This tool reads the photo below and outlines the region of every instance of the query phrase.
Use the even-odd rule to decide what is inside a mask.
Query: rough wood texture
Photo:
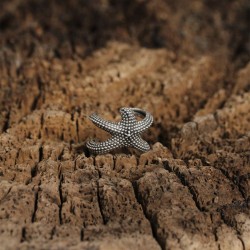
[[[7,0],[0,3],[0,183],[0,249],[151,249],[198,249],[243,250],[250,249],[250,68],[249,58],[250,50],[248,14],[250,8],[248,0],[226,1],[186,1],[182,0],[126,1],[85,1]],[[110,136],[92,125],[87,116],[95,111],[111,120],[119,120],[118,108],[123,106],[141,107],[152,113],[156,122],[143,137],[152,145],[152,150],[139,156],[137,151],[124,149],[105,155],[91,156],[85,146],[86,139],[93,137],[104,139]]]

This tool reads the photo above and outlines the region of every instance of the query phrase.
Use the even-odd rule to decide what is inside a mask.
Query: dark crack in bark
[[[62,217],[62,209],[64,201],[62,192],[62,188],[63,178],[64,180],[63,175],[61,170],[61,166],[59,166],[59,175],[58,173],[59,183],[58,188],[60,200],[59,211],[59,222],[61,226],[63,224]]]
[[[193,190],[190,184],[189,183],[182,174],[177,171],[175,171],[170,167],[166,161],[164,161],[163,164],[165,169],[169,171],[170,172],[174,173],[178,178],[182,184],[183,186],[187,187],[195,204],[199,211],[203,212],[206,210],[202,207],[201,207],[198,201],[197,195],[196,194]]]
[[[31,220],[33,224],[35,222],[36,218],[36,214],[38,206],[39,191],[39,185],[36,189],[38,190],[35,191],[34,198],[34,208],[32,216],[32,220]]]
[[[147,214],[145,205],[144,204],[140,197],[138,190],[138,187],[136,182],[133,182],[132,184],[134,192],[134,194],[138,204],[140,204],[141,207],[145,218],[149,221],[151,228],[153,238],[154,238],[161,248],[163,250],[165,249],[165,245],[164,241],[161,240],[159,236],[158,238],[157,231],[157,225],[155,221],[151,216]]]
[[[102,209],[102,203],[101,199],[100,192],[99,180],[98,179],[96,183],[97,185],[97,196],[98,204],[100,212],[102,219],[104,225],[107,224],[108,221],[107,220],[105,217],[105,216]]]

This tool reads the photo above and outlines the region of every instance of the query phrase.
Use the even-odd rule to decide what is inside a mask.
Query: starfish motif
[[[122,119],[118,123],[107,121],[101,118],[95,113],[89,116],[89,118],[95,125],[104,130],[110,133],[112,137],[106,141],[102,142],[89,141],[86,145],[91,152],[98,154],[104,154],[114,149],[122,147],[132,147],[144,152],[149,150],[150,148],[149,144],[141,138],[141,133],[147,129],[151,126],[153,122],[153,118],[151,114],[142,110],[138,108],[121,108],[120,111]],[[142,115],[145,117],[141,121],[137,121],[136,115]]]

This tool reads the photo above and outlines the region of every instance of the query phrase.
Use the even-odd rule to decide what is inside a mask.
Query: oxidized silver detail
[[[150,146],[146,141],[141,138],[141,133],[147,129],[151,126],[153,122],[153,118],[151,114],[145,111],[138,108],[120,108],[121,117],[122,117],[121,121],[117,123],[104,120],[95,113],[89,116],[89,118],[95,125],[104,130],[110,133],[112,137],[106,141],[102,142],[91,141],[87,142],[86,146],[92,153],[99,154],[104,154],[114,149],[122,147],[132,147],[144,152],[150,150]],[[141,115],[145,117],[142,120],[138,121],[135,116]]]

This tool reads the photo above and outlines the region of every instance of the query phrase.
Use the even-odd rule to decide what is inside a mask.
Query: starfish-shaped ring
[[[89,116],[89,118],[95,125],[108,132],[113,136],[106,141],[102,142],[89,141],[86,145],[88,149],[92,152],[96,154],[104,154],[114,149],[122,147],[132,147],[144,152],[149,150],[150,148],[149,144],[141,138],[141,133],[151,126],[153,122],[153,118],[151,114],[145,111],[138,108],[121,108],[120,111],[122,118],[122,120],[118,123],[107,121],[101,118],[95,113]],[[136,115],[141,115],[145,117],[141,120],[137,121]]]

